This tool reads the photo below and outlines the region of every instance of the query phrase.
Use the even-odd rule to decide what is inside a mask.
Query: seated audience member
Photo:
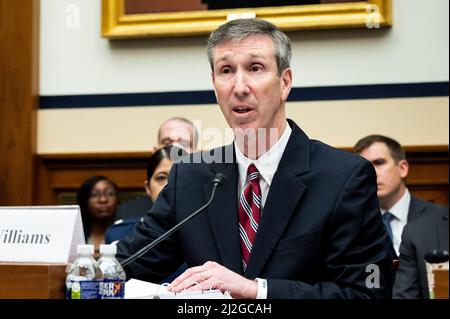
[[[94,245],[97,251],[99,247],[104,242],[106,229],[113,223],[118,203],[119,202],[117,186],[105,176],[95,175],[84,181],[79,189],[77,196],[78,204],[80,207],[86,242]]]
[[[187,152],[191,153],[197,150],[198,142],[198,134],[197,130],[194,125],[190,120],[180,117],[174,117],[165,121],[160,127],[158,134],[158,142],[160,146],[165,146],[173,144],[185,149]]]
[[[198,143],[198,134],[196,129],[192,122],[187,119],[180,117],[174,117],[165,121],[160,127],[158,131],[158,146],[153,149],[154,153],[161,147],[173,144],[185,149],[189,153],[196,150]],[[145,215],[151,208],[153,204],[151,196],[141,196],[129,202],[119,205],[116,217],[117,220],[122,220],[139,218]],[[128,222],[134,223],[132,220]],[[146,181],[143,183],[147,183],[147,179]],[[146,192],[148,192],[146,186]]]
[[[156,151],[149,159],[147,165],[147,179],[145,182],[145,189],[148,196],[153,202],[157,199],[158,195],[167,183],[169,173],[174,161],[188,154],[184,150],[173,145],[168,145]],[[135,226],[143,217],[138,218],[133,218],[122,220],[118,220],[107,230],[105,238],[105,243],[111,243],[121,239],[130,233],[131,233]],[[161,283],[171,282],[178,276],[185,271],[187,267],[184,262],[177,271],[163,279]]]
[[[406,298],[411,299],[429,298],[428,282],[425,262],[424,258],[425,254],[431,252],[435,249],[444,250],[449,250],[449,229],[448,216],[449,214],[448,207],[440,207],[440,209],[423,215],[407,224],[403,231],[399,257],[400,263],[396,275],[393,290],[393,298],[400,299]]]
[[[147,166],[147,179],[145,182],[145,188],[146,192],[149,197],[154,202],[163,188],[167,183],[169,173],[174,161],[178,161],[182,157],[188,155],[188,154],[185,150],[180,148],[175,145],[169,145],[161,148],[154,153],[149,159]]]
[[[174,161],[176,161],[180,158],[188,154],[188,153],[174,145],[168,145],[157,150],[149,159],[147,163],[147,179],[145,182],[145,189],[149,199],[154,202],[163,188],[167,183],[169,173]],[[132,231],[135,224],[148,212],[144,211],[140,211],[141,215],[133,218],[117,220],[108,230],[106,236],[106,242],[110,243],[114,241],[119,240]]]
[[[408,174],[409,168],[405,153],[401,145],[395,139],[380,135],[370,135],[359,140],[354,147],[354,151],[358,153],[372,163],[375,168],[377,176],[377,194],[380,204],[381,211],[387,231],[392,241],[395,257],[399,255],[399,250],[403,228],[409,222],[422,215],[442,210],[440,206],[421,200],[410,194],[406,185],[405,180]]]

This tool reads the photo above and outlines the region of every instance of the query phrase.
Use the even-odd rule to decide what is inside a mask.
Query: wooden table
[[[67,264],[16,263],[0,263],[0,298],[5,299],[65,299],[65,279],[66,275],[65,271]]]

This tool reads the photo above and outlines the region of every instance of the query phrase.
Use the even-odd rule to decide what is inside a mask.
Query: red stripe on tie
[[[261,204],[261,191],[259,183],[259,172],[253,163],[248,167],[247,176],[248,183],[245,187],[243,192],[240,197],[239,206],[239,228],[241,243],[241,249],[244,271],[249,261],[252,248],[256,237],[256,233],[260,222],[261,210],[260,208]]]

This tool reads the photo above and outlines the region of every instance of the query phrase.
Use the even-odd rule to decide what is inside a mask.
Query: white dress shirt
[[[247,183],[247,173],[248,167],[252,164],[254,164],[260,173],[260,180],[259,180],[261,192],[261,214],[262,216],[264,207],[272,180],[288,142],[292,130],[286,121],[286,127],[283,133],[276,143],[265,153],[262,156],[255,160],[246,157],[239,149],[235,142],[236,161],[237,159],[239,173],[238,192],[238,201]],[[268,289],[266,279],[256,278],[258,286],[256,299],[267,299]]]
[[[287,144],[292,131],[288,123],[286,123],[286,127],[283,133],[276,143],[265,153],[262,156],[255,160],[246,157],[239,149],[235,143],[236,160],[237,160],[239,172],[238,194],[238,201],[247,183],[247,173],[248,167],[252,164],[254,164],[258,170],[260,175],[261,201],[261,214],[262,214],[272,180]]]
[[[404,227],[407,223],[408,214],[411,198],[410,192],[406,189],[404,194],[396,204],[388,210],[393,216],[392,220],[390,221],[390,225],[392,230],[393,238],[393,245],[398,257],[399,253],[399,249],[401,241],[401,237]],[[381,209],[382,215],[388,211]]]

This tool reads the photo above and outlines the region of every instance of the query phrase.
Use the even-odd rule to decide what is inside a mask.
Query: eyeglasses
[[[113,198],[117,196],[117,192],[113,190],[107,190],[103,192],[93,191],[92,193],[91,191],[90,198],[96,199],[100,199],[102,196],[108,198]]]

